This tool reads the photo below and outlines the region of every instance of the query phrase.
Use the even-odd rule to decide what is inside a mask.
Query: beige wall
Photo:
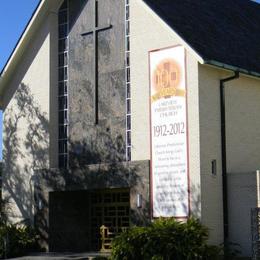
[[[260,168],[260,115],[260,79],[252,78],[241,75],[239,79],[226,84],[226,110],[227,114],[226,118],[227,122],[226,126],[227,128],[227,171],[230,173],[237,173],[254,171]]]
[[[3,197],[9,202],[8,207],[11,221],[15,222],[25,218],[33,219],[33,190],[32,175],[36,169],[50,167],[50,161],[50,109],[54,109],[53,103],[50,107],[50,93],[55,91],[55,84],[51,89],[51,84],[55,77],[49,72],[54,61],[50,62],[50,49],[53,48],[50,42],[53,37],[53,32],[57,30],[55,21],[57,16],[55,13],[50,13],[46,18],[44,23],[39,27],[37,32],[34,36],[16,69],[16,72],[9,82],[7,90],[3,98],[4,108],[4,132],[3,137],[4,141],[3,154],[5,173],[3,183]],[[55,125],[54,121],[51,125]]]
[[[223,242],[223,225],[222,180],[221,155],[221,145],[220,104],[219,81],[222,71],[206,66],[199,65],[199,94],[200,98],[199,100],[200,122],[200,148],[201,168],[201,191],[202,213],[202,221],[210,230],[210,241],[214,242],[218,244]],[[211,161],[216,159],[217,165],[217,172],[216,176],[212,175],[211,170]]]
[[[131,53],[130,57],[131,71],[131,87],[132,109],[132,160],[150,160],[150,138],[149,115],[149,75],[148,52],[155,49],[173,46],[179,44],[183,44],[183,41],[170,29],[148,8],[139,0],[131,0],[130,5],[130,49]],[[187,77],[188,99],[188,113],[189,135],[189,146],[190,168],[191,186],[192,194],[191,198],[192,202],[191,205],[193,214],[200,216],[200,167],[199,162],[200,158],[199,145],[199,122],[198,99],[198,63],[194,53],[188,50],[187,53]]]
[[[256,192],[257,194],[256,176],[256,172],[243,172],[245,173],[228,174],[228,195],[229,215],[228,213],[229,221],[229,240],[240,245],[243,256],[252,256],[252,251],[251,214],[251,209],[256,207],[257,203]]]
[[[201,183],[202,221],[211,229],[211,242],[223,242],[223,214],[222,191],[221,138],[220,97],[220,79],[226,78],[235,74],[233,72],[229,72],[206,65],[199,65],[199,89],[200,133],[200,147],[201,169]],[[243,75],[238,79],[225,83],[226,124],[227,152],[227,172],[231,174],[240,173],[246,174],[254,171],[259,168],[260,155],[260,142],[259,138],[260,128],[259,114],[260,110],[260,80]],[[211,161],[215,159],[217,162],[217,176],[211,174]],[[233,203],[229,203],[229,211],[234,212],[233,205],[237,210],[239,202],[239,191],[236,195],[238,200]],[[230,184],[229,191],[230,189],[234,198],[234,193],[237,189]],[[253,190],[251,196],[256,196]],[[245,206],[241,202],[241,209]],[[245,236],[244,240],[250,239]],[[230,224],[234,221],[230,219]],[[244,186],[244,183],[239,184]]]
[[[202,223],[210,228],[210,243],[219,244],[223,242],[223,221],[221,152],[219,79],[233,75],[233,73],[205,65],[198,65],[196,53],[194,54],[177,35],[173,32],[150,10],[140,1],[132,0],[130,5],[131,31],[130,45],[131,49],[131,77],[132,117],[132,160],[145,160],[150,159],[150,139],[149,114],[149,76],[148,53],[151,50],[182,44],[187,48],[187,69],[189,144],[190,167],[192,203],[193,212],[201,214]],[[240,79],[227,83],[226,93],[227,111],[227,134],[228,172],[247,172],[254,171],[258,166],[259,143],[258,138],[260,122],[255,111],[260,111],[259,86],[258,80],[242,75]],[[211,160],[217,160],[217,175],[213,176],[211,172]],[[245,123],[249,126],[244,128]],[[244,129],[240,129],[242,124]]]

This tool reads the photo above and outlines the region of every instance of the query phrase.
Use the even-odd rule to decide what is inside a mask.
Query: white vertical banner
[[[188,141],[186,89],[186,73],[185,50],[183,46],[178,46],[150,52],[150,84],[151,138],[151,170],[152,192],[152,205],[153,217],[171,217],[184,218],[189,215],[189,199],[188,160]]]

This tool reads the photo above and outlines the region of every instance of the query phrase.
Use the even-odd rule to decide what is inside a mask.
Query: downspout
[[[235,75],[224,79],[220,79],[220,89],[221,121],[221,138],[222,160],[222,177],[223,199],[223,212],[224,234],[224,246],[226,246],[228,239],[229,230],[228,223],[228,196],[227,191],[228,193],[227,184],[227,165],[226,144],[226,120],[225,99],[225,87],[224,83],[239,78],[240,75],[238,71],[235,71]]]

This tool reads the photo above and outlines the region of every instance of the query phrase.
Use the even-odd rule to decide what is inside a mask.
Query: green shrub
[[[37,245],[37,238],[38,238],[34,229],[29,226],[24,226],[12,224],[1,224],[0,229],[0,256],[3,257],[15,257],[24,255],[32,250],[36,249]]]
[[[220,252],[220,248],[215,246],[211,246],[207,244],[208,234],[208,229],[202,225],[201,225],[199,221],[194,219],[189,219],[184,223],[171,218],[172,219],[159,219],[146,227],[133,227],[117,236],[112,243],[112,252],[111,259],[116,260],[170,260],[174,259],[175,260],[216,259]]]

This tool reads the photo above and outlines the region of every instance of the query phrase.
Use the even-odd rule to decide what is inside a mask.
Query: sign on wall
[[[174,47],[150,52],[150,81],[151,127],[151,151],[152,155],[151,168],[152,192],[152,199],[153,217],[187,217],[189,214],[188,169],[188,146],[186,92],[186,75],[185,50],[181,45]]]

